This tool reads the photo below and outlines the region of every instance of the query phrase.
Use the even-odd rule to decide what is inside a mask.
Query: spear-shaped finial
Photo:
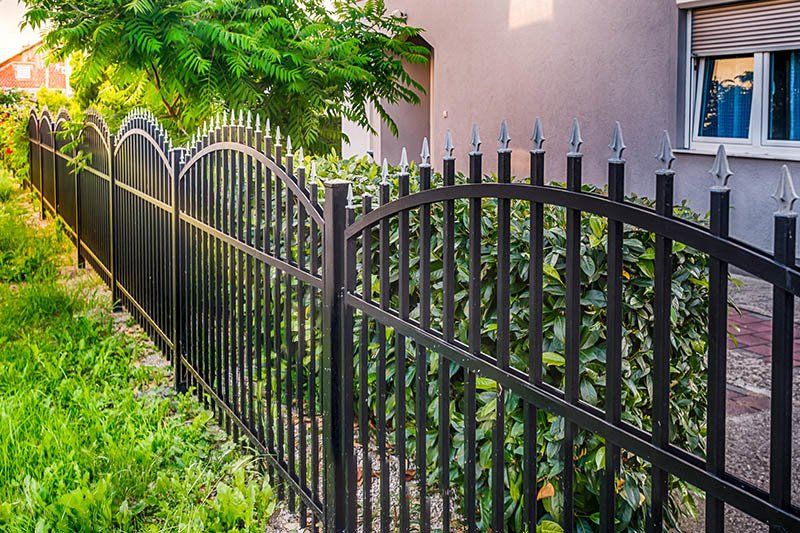
[[[616,120],[612,133],[612,138],[609,147],[612,152],[612,156],[609,160],[613,162],[618,162],[622,161],[622,156],[626,146],[623,139],[620,122]]]
[[[793,210],[794,203],[800,198],[797,194],[793,184],[792,177],[787,165],[783,165],[781,175],[776,189],[772,196],[778,205],[775,214],[781,216],[794,216],[798,215]]]
[[[430,153],[428,139],[426,136],[423,140],[421,153],[420,154],[421,161],[421,165],[430,165]]]
[[[713,165],[709,172],[717,181],[718,184],[712,188],[716,190],[728,190],[727,181],[733,174],[730,168],[725,147],[721,144],[718,149]]]
[[[473,123],[471,132],[471,136],[470,143],[472,148],[471,153],[476,154],[480,152],[481,141],[479,133],[479,129],[477,123]]]
[[[246,117],[246,126],[247,128],[251,128],[252,126],[252,114],[251,110],[248,109]]]
[[[280,126],[277,126],[276,129],[275,137],[275,141],[274,141],[276,146],[280,145],[281,139],[281,135]]]
[[[348,184],[347,201],[346,208],[349,209],[355,209],[352,183]]]
[[[238,124],[239,126],[243,126],[244,124],[244,114],[242,109],[240,107],[238,117]]]
[[[317,172],[317,166],[316,161],[312,161],[311,166],[310,179],[311,183],[314,183],[320,180],[319,179]]]
[[[271,130],[271,122],[269,116],[266,120],[265,131],[268,137],[269,137]]]
[[[292,144],[290,135],[287,135],[286,150],[287,155],[292,155]]]
[[[669,134],[665,129],[662,134],[659,150],[655,158],[661,163],[661,170],[665,171],[670,170],[675,158],[672,149]]]
[[[572,124],[569,140],[570,150],[570,155],[576,155],[580,154],[580,148],[583,142],[581,135],[579,122],[577,118],[574,118]]]
[[[228,122],[228,114],[225,112],[223,112],[222,115],[222,127],[227,126]]]
[[[216,129],[220,128],[221,122],[220,112],[218,111],[215,118],[215,127]]]
[[[261,128],[260,113],[256,113],[255,122],[255,131],[257,132],[261,132]]]
[[[389,185],[389,171],[388,162],[387,158],[384,158],[382,163],[381,172],[381,185]]]
[[[408,162],[407,151],[405,147],[403,147],[401,152],[401,156],[399,165],[401,174],[408,174],[409,163]]]
[[[508,151],[511,138],[510,138],[507,120],[503,119],[501,123],[499,135],[498,139],[499,143],[498,151]]]
[[[236,121],[236,117],[235,112],[232,108],[230,111],[230,117],[229,124],[232,126],[234,126]]]
[[[541,122],[540,118],[536,117],[534,126],[531,137],[531,140],[533,144],[533,151],[541,151],[543,148],[543,143],[545,139]]]
[[[452,137],[452,133],[450,129],[447,129],[445,136],[445,141],[444,154],[445,158],[451,159],[453,158],[454,146]]]
[[[301,146],[298,151],[297,159],[298,161],[298,168],[303,168],[305,167],[304,156],[304,151],[302,147],[303,146]]]

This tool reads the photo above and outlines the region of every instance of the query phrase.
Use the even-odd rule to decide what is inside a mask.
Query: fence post
[[[325,530],[329,532],[341,532],[347,530],[348,505],[349,499],[347,477],[353,462],[352,442],[347,443],[345,436],[348,432],[348,406],[352,403],[343,395],[346,388],[343,378],[349,374],[344,367],[353,365],[352,357],[343,353],[344,319],[344,275],[346,255],[344,233],[346,225],[346,211],[349,182],[342,180],[332,180],[325,183],[324,226],[323,257],[324,261],[323,298],[323,346],[322,375],[324,447],[324,500]],[[349,428],[352,435],[352,419]]]
[[[80,186],[81,170],[77,167],[73,167],[72,171],[75,175],[74,179],[75,187],[74,196],[75,194],[75,234],[77,266],[79,268],[85,268],[85,259],[81,252],[81,242],[80,233],[81,229],[80,218],[81,203],[80,196]]]
[[[187,380],[181,361],[182,352],[180,338],[182,315],[181,291],[179,289],[181,278],[180,249],[180,232],[179,228],[180,218],[180,204],[179,199],[180,173],[184,163],[184,150],[172,150],[172,157],[173,173],[171,187],[171,204],[172,208],[171,227],[171,241],[172,245],[171,254],[172,312],[172,323],[171,334],[173,345],[172,353],[175,384],[176,391],[185,392],[187,388]]]
[[[773,296],[771,401],[770,418],[770,503],[774,506],[787,511],[791,508],[792,437],[792,408],[794,317],[794,295],[782,288],[773,287]],[[792,209],[798,199],[788,168],[784,165],[778,187],[773,196],[777,203],[778,208],[774,215],[774,257],[775,261],[790,268],[795,267],[797,215]],[[770,531],[774,533],[786,531],[783,527],[772,525]]]
[[[116,145],[116,140],[115,136],[110,134],[108,144],[109,170],[109,237],[110,241],[109,245],[110,267],[110,286],[112,294],[113,310],[116,312],[122,311],[122,307],[117,285],[117,268],[116,245],[115,203],[116,173],[116,157],[115,153]]]
[[[38,148],[39,153],[38,164],[39,189],[40,209],[40,218],[44,220],[46,216],[44,200],[43,185],[44,178],[43,173],[43,155],[41,135],[41,121],[37,120],[38,141],[39,139]]]

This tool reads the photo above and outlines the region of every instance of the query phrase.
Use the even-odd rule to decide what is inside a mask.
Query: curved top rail
[[[119,137],[118,136],[114,152],[115,157],[125,142],[125,141],[135,135],[141,136],[143,138],[149,143],[156,148],[156,152],[159,157],[167,169],[168,174],[170,178],[174,178],[174,172],[168,156],[166,155],[171,151],[164,146],[146,130],[139,127],[135,127],[127,130]]]
[[[292,192],[299,200],[309,214],[321,228],[324,223],[320,206],[312,203],[308,192],[302,188],[294,178],[287,173],[285,169],[270,157],[254,148],[242,143],[229,141],[222,141],[209,145],[195,153],[184,165],[179,175],[180,181],[192,166],[203,157],[213,152],[225,150],[233,150],[251,157],[271,170]]]
[[[118,139],[120,139],[132,129],[140,129],[147,132],[158,145],[164,153],[168,153],[172,148],[172,142],[167,132],[163,126],[153,114],[148,111],[143,109],[135,108],[129,112],[123,120],[117,132]]]
[[[98,132],[102,135],[107,137],[110,136],[110,129],[102,115],[93,108],[89,108],[85,113],[85,123],[91,123],[95,125]]]
[[[477,198],[490,198],[533,201],[583,211],[615,220],[680,242],[737,267],[800,297],[800,269],[782,265],[769,255],[755,250],[738,242],[714,236],[706,229],[678,218],[665,217],[650,209],[629,203],[615,202],[598,195],[545,186],[511,183],[481,183],[450,186],[425,191],[400,198],[377,208],[350,225],[345,232],[345,238],[350,240],[365,230],[369,229],[385,218],[413,208],[449,200]]]
[[[69,121],[71,120],[71,116],[66,108],[62,106],[58,111],[56,115],[56,124],[59,124],[60,122]]]
[[[48,107],[45,105],[41,110],[40,117],[40,121],[46,117],[47,117],[50,122],[52,123],[52,115]]]

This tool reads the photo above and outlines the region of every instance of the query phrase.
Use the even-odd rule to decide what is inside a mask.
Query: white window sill
[[[727,154],[729,158],[753,159],[758,160],[789,161],[800,161],[800,149],[798,149],[797,154],[789,154],[785,153],[777,154],[772,154],[764,152],[757,152],[735,151],[730,149],[730,145],[725,145],[728,149]],[[712,156],[716,156],[716,151],[712,150],[692,148],[694,149],[674,149],[673,152],[677,154]]]

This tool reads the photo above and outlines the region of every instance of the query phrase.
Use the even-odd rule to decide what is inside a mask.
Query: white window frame
[[[772,52],[757,52],[753,54],[754,61],[753,87],[749,135],[747,139],[709,137],[699,136],[705,77],[705,63],[708,58],[693,56],[691,49],[691,11],[687,18],[686,93],[687,97],[685,131],[685,145],[693,151],[714,153],[720,144],[724,144],[728,153],[732,155],[775,158],[800,158],[800,141],[769,140],[770,64]]]
[[[14,65],[14,72],[16,80],[28,80],[32,79],[33,70],[33,66],[28,63],[19,63]],[[27,72],[27,76],[21,76],[20,73],[23,72],[23,68]]]

